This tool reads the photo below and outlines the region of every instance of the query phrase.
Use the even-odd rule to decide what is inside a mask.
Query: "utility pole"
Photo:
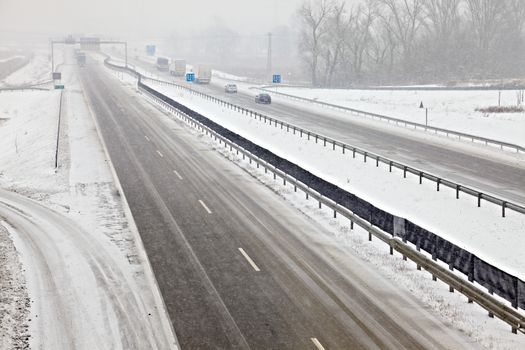
[[[267,59],[267,69],[266,67],[267,73],[267,78],[270,79],[271,79],[272,73],[272,33],[268,33],[268,40]]]

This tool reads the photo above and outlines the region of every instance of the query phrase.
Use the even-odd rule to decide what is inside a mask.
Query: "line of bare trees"
[[[348,86],[354,84],[444,83],[457,80],[525,78],[525,0],[365,0],[351,5],[344,0],[306,0],[299,8],[297,14],[300,24],[299,52],[314,86]]]

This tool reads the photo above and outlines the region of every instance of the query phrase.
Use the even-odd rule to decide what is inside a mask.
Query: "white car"
[[[225,86],[225,92],[228,93],[237,93],[237,86],[234,84],[228,84],[226,85]]]

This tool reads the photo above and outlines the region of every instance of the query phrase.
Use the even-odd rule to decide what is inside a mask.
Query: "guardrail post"
[[[406,178],[407,170],[407,166],[403,166],[403,174],[404,178]]]
[[[439,193],[440,189],[440,184],[441,180],[439,177],[436,181],[437,186],[437,190]]]
[[[319,209],[323,208],[322,207],[322,204],[320,200],[319,201],[318,205],[319,203]]]
[[[356,152],[356,148],[353,148],[353,158],[355,158]]]
[[[323,146],[326,147],[326,138],[324,138],[324,142]]]
[[[460,199],[459,198],[460,185],[456,185],[456,199]]]
[[[505,217],[506,215],[506,211],[505,211],[507,203],[504,200],[502,203],[502,217]]]
[[[393,162],[391,161],[389,161],[389,172],[392,172],[392,168]]]
[[[332,217],[336,218],[336,214],[337,214],[336,210],[334,210],[334,216]]]
[[[346,145],[344,144],[343,143],[342,149],[342,153],[345,154],[345,149]]]
[[[367,152],[364,152],[364,161],[366,164],[367,160]]]
[[[336,144],[334,139],[333,144],[333,150],[335,150]]]
[[[422,184],[422,180],[423,174],[421,171],[419,174],[419,184]]]
[[[380,166],[379,165],[379,156],[376,156],[376,167]]]
[[[478,207],[482,206],[481,205],[481,203],[482,193],[478,193],[477,197]]]

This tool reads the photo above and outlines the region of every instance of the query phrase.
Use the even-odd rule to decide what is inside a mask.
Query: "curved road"
[[[15,231],[17,249],[21,250],[30,294],[33,299],[31,327],[36,347],[48,349],[170,349],[172,339],[164,333],[159,321],[163,317],[162,310],[150,310],[141,302],[142,296],[135,294],[138,289],[130,272],[122,268],[122,264],[126,264],[124,257],[117,257],[89,233],[80,229],[76,223],[56,212],[20,195],[0,189],[0,218],[8,223]]]
[[[142,238],[174,326],[179,341],[183,349],[464,349],[473,347],[465,337],[427,311],[425,307],[376,272],[372,268],[340,248],[322,226],[307,218],[244,171],[204,144],[183,126],[143,101],[141,96],[132,93],[97,64],[89,63],[82,73],[83,84]]]

